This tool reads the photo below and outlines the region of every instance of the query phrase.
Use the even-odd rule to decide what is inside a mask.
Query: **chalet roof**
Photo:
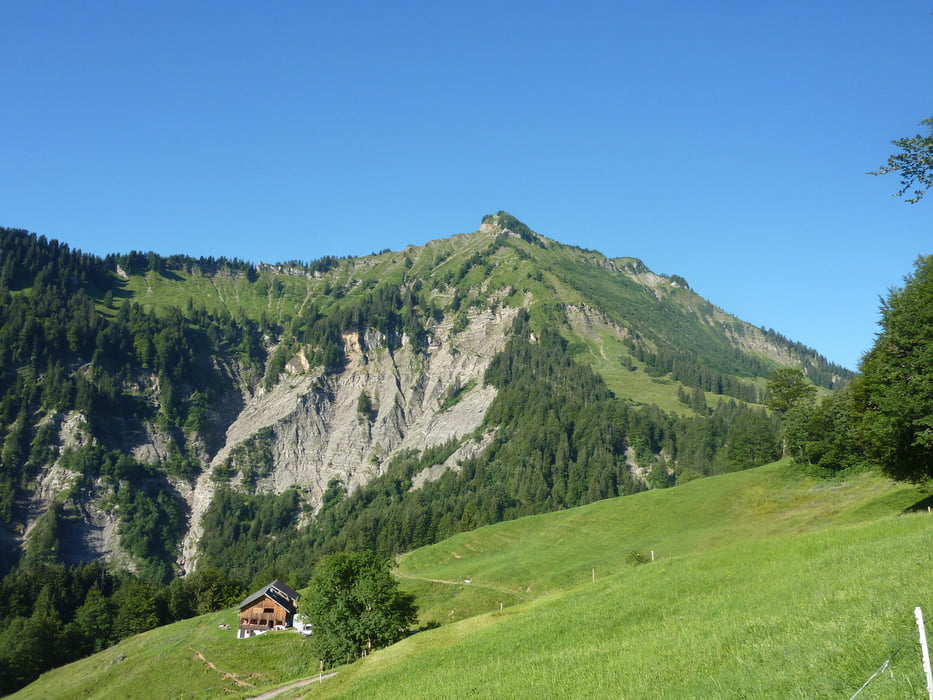
[[[279,580],[277,579],[267,586],[267,588],[272,587],[277,589],[296,602],[300,598],[300,594],[296,591]]]
[[[291,613],[295,612],[297,607],[296,603],[300,596],[295,590],[280,581],[277,579],[258,590],[240,602],[238,608],[241,610],[251,605],[265,595],[276,602]]]

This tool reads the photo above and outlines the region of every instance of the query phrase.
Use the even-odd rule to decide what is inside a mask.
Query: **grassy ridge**
[[[650,491],[623,498],[602,501],[568,511],[520,519],[461,534],[407,555],[399,565],[401,575],[444,580],[472,579],[475,584],[490,585],[518,593],[541,593],[591,580],[593,567],[600,578],[630,570],[627,556],[632,550],[655,551],[659,560],[701,553],[731,543],[755,544],[773,536],[792,539],[793,535],[842,524],[889,517],[912,507],[926,492],[909,485],[898,485],[872,474],[860,474],[843,481],[824,481],[802,477],[792,471],[787,461],[756,469],[690,482],[674,489]]]
[[[889,670],[861,693],[862,698],[914,697],[923,689],[912,611],[917,604],[933,611],[931,515],[907,513],[929,493],[865,473],[837,483],[797,478],[781,464],[569,510],[485,528],[412,553],[399,566],[401,575],[458,582],[449,587],[470,596],[459,611],[455,594],[444,603],[464,616],[475,603],[475,586],[502,594],[489,613],[416,636],[342,672],[327,685],[307,689],[305,697],[459,697],[466,693],[482,697],[781,698],[848,697],[905,641]],[[655,549],[658,560],[635,568],[626,559],[632,549]],[[506,595],[536,599],[509,609]]]
[[[580,508],[486,527],[408,554],[398,565],[403,584],[418,595],[423,621],[442,624],[341,670],[335,678],[292,691],[292,697],[451,698],[466,694],[487,698],[592,697],[655,698],[848,698],[905,641],[890,667],[859,698],[921,697],[924,685],[912,612],[920,604],[933,619],[933,515],[912,511],[930,492],[863,473],[835,483],[799,477],[782,464],[695,481],[677,488],[599,502]],[[16,697],[249,697],[264,688],[311,675],[318,670],[306,643],[289,632],[239,642],[219,623],[235,624],[231,611],[180,623],[136,637],[100,654],[48,673]],[[633,567],[628,556],[631,551],[655,551],[655,562]]]

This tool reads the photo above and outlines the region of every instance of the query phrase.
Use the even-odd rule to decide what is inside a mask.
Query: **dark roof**
[[[300,596],[295,590],[280,581],[276,580],[260,589],[249,596],[239,603],[238,608],[242,609],[249,606],[264,596],[267,596],[279,604],[289,612],[295,612],[297,607],[296,603]]]
[[[296,591],[279,580],[277,579],[267,586],[267,588],[274,587],[292,599],[296,601],[300,598],[300,594]]]

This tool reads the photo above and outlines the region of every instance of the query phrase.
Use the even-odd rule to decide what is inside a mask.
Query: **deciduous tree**
[[[399,591],[397,583],[390,573],[388,561],[380,559],[370,552],[335,553],[321,560],[309,584],[309,588],[301,603],[301,613],[311,623],[313,630],[312,640],[318,653],[323,660],[331,664],[349,661],[369,650],[390,645],[405,636],[409,627],[416,619],[417,613],[412,596]]]
[[[802,455],[802,447],[805,440],[806,427],[810,422],[816,391],[816,387],[808,381],[803,371],[798,368],[785,367],[777,370],[772,374],[767,384],[767,393],[766,406],[780,416],[782,423],[783,442],[782,451],[784,456],[792,455],[799,460]]]
[[[892,142],[901,151],[889,157],[887,163],[871,174],[878,175],[896,172],[901,175],[901,188],[894,196],[904,196],[912,187],[916,187],[906,201],[910,203],[917,203],[933,185],[933,118],[924,120],[921,124],[929,127],[930,131],[928,135],[917,134],[913,137],[899,139]]]
[[[904,288],[892,290],[882,305],[881,331],[872,348],[863,358],[860,366],[864,384],[859,395],[861,413],[862,441],[865,447],[886,473],[897,479],[916,481],[933,476],[933,256],[922,256],[916,261],[914,273],[906,277]]]
[[[807,379],[802,370],[795,368],[784,367],[777,370],[772,374],[767,384],[768,397],[766,403],[768,408],[783,416],[787,411],[801,403],[812,403],[817,388]]]

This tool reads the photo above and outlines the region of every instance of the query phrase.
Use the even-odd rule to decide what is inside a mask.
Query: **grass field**
[[[435,627],[340,670],[336,677],[289,692],[285,697],[330,698],[565,698],[849,698],[903,644],[890,666],[864,689],[858,699],[926,697],[912,610],[919,604],[933,616],[933,516],[925,509],[931,492],[863,473],[840,481],[819,481],[792,473],[785,462],[753,470],[694,481],[677,488],[595,503],[585,507],[483,528],[408,554],[397,564],[401,583],[419,597],[422,624]],[[261,689],[313,674],[318,670],[306,644],[294,634],[280,633],[241,642],[217,625],[235,618],[228,612],[182,622],[127,641],[103,653],[49,673],[16,697],[251,697]],[[632,551],[656,556],[653,562],[633,566]]]
[[[895,660],[890,673],[877,678],[861,697],[921,697],[923,686],[912,615],[914,604],[932,604],[929,536],[925,513],[881,524],[853,526],[799,536],[791,543],[779,540],[729,545],[700,555],[662,560],[565,592],[551,594],[524,605],[481,616],[415,637],[356,666],[306,697],[357,697],[454,698],[464,694],[500,698],[581,697],[665,698],[848,698],[905,640],[911,643]]]

